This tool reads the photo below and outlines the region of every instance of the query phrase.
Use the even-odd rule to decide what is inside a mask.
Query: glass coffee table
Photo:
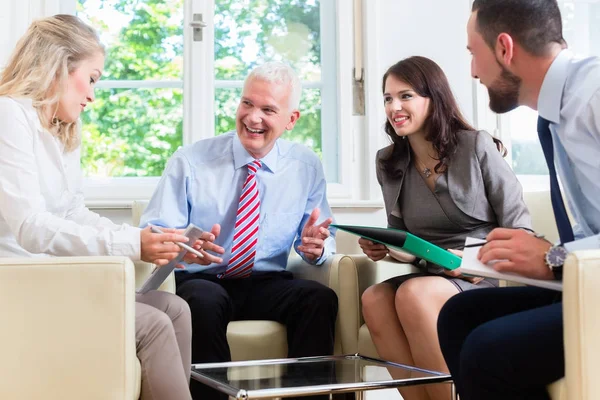
[[[447,374],[389,362],[356,354],[357,355],[311,357],[292,359],[282,359],[194,364],[191,371],[192,378],[236,399],[266,399],[356,392],[359,399],[363,391],[424,384],[445,383],[452,384],[451,376]],[[452,398],[457,399],[452,386]]]

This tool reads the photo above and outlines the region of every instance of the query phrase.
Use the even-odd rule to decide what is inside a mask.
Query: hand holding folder
[[[341,225],[330,225],[344,231],[355,234],[375,242],[381,243],[391,248],[395,248],[406,252],[412,254],[416,257],[421,258],[438,265],[449,270],[453,270],[461,266],[461,258],[444,249],[414,235],[406,231],[390,228],[369,227],[363,226]]]

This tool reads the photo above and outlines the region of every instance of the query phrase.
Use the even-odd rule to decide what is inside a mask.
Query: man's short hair
[[[253,69],[246,78],[245,83],[255,78],[261,79],[271,83],[287,85],[290,87],[289,106],[292,109],[298,109],[302,92],[302,83],[298,76],[292,67],[284,63],[272,61],[260,65]]]
[[[472,11],[477,13],[477,29],[487,44],[493,49],[496,43],[497,38],[500,33],[507,33],[528,52],[537,56],[543,56],[547,54],[551,44],[556,43],[566,45],[562,32],[562,21],[560,11],[556,0],[475,0],[472,7]]]

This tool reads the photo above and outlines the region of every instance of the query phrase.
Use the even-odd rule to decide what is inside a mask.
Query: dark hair
[[[528,52],[537,56],[547,55],[551,44],[557,43],[566,47],[566,43],[562,33],[562,21],[560,11],[556,0],[475,0],[472,7],[472,11],[477,13],[477,29],[487,44],[494,50],[498,35],[504,32],[510,35]]]
[[[382,92],[385,93],[385,86],[387,79],[390,75],[407,84],[421,97],[426,97],[430,99],[430,107],[425,128],[427,133],[426,140],[430,141],[439,157],[439,161],[434,170],[438,173],[445,171],[452,156],[455,152],[458,144],[457,133],[462,130],[476,130],[466,120],[463,116],[452,93],[448,80],[441,68],[433,61],[425,57],[419,56],[414,56],[402,60],[390,67],[383,76],[382,87]],[[393,142],[393,149],[390,156],[380,161],[385,173],[392,177],[398,177],[400,172],[397,168],[397,160],[405,151],[408,142],[404,138],[397,135],[389,120],[386,120],[384,130]],[[505,152],[500,140],[494,139],[499,151]]]

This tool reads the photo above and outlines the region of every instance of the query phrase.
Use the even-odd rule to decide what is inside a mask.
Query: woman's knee
[[[410,279],[402,283],[396,292],[394,301],[396,309],[399,314],[411,313],[415,311],[415,309],[421,307],[423,302],[427,300],[427,292],[429,291],[428,282],[423,280],[424,279],[419,277],[417,278]]]
[[[178,321],[182,320],[189,321],[191,320],[191,310],[189,304],[185,300],[178,296],[170,293],[168,307],[166,312],[170,319],[174,321]]]
[[[434,309],[439,310],[444,303],[454,295],[459,292],[452,283],[441,277],[434,277],[420,277],[411,279],[403,283],[396,292],[395,301],[396,310],[400,313],[426,312],[430,309]]]
[[[146,293],[153,299],[151,304],[168,315],[171,320],[188,317],[191,314],[189,305],[184,299],[172,293],[163,291],[154,291]]]
[[[395,293],[393,287],[385,282],[371,286],[366,289],[361,298],[363,315],[370,328],[379,321],[380,321],[383,316],[383,310],[387,309],[387,307],[381,307],[385,304],[393,305],[393,301]]]
[[[147,313],[145,318],[140,322],[142,326],[140,327],[140,331],[143,331],[146,338],[159,337],[165,334],[167,334],[173,331],[173,327],[172,322],[168,315],[164,312],[158,309],[154,309]]]

